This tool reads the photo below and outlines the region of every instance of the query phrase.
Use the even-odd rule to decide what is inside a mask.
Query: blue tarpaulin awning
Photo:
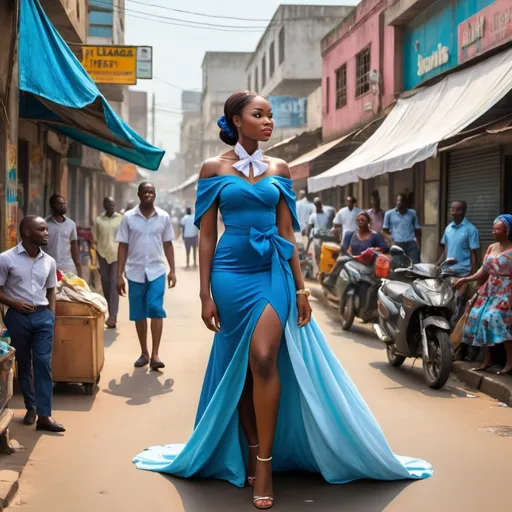
[[[151,145],[126,124],[113,110],[86,71],[56,30],[46,15],[38,0],[20,0],[19,59],[20,116],[43,124],[83,144],[151,170],[157,170],[164,155],[164,151]]]

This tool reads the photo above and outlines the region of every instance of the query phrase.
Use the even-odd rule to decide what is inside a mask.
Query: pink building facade
[[[393,102],[402,89],[402,57],[401,30],[384,24],[384,11],[392,0],[363,0],[341,23],[322,40],[321,45],[323,64],[322,89],[322,128],[324,141],[330,141],[368,123]]]

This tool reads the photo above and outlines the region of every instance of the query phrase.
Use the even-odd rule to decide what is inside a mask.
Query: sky
[[[270,20],[281,3],[317,5],[356,5],[359,0],[300,0],[284,2],[277,0],[260,0],[256,1],[238,0],[189,0],[185,2],[170,0],[126,0],[126,45],[153,46],[153,80],[139,80],[136,89],[145,90],[155,94],[156,106],[156,143],[166,151],[166,160],[170,159],[179,149],[179,137],[181,118],[181,89],[192,89],[201,90],[202,84],[201,64],[206,51],[253,51],[264,31],[258,28],[247,30],[234,29],[210,30],[173,25],[169,23],[182,23],[168,18],[220,25],[264,27],[269,21],[247,21],[198,16],[169,10],[169,8],[186,10],[209,15],[265,20]]]

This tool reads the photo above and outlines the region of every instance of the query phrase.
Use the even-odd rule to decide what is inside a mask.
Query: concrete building
[[[203,160],[216,156],[229,149],[219,138],[219,129],[217,125],[217,120],[222,114],[225,101],[232,93],[247,88],[247,77],[246,73],[247,65],[252,53],[244,52],[206,52],[202,63],[203,79],[202,115],[203,137]]]
[[[433,262],[437,259],[438,245],[450,216],[449,207],[453,201],[463,199],[468,203],[467,217],[479,230],[482,255],[493,240],[492,225],[497,215],[512,209],[512,83],[510,71],[512,38],[510,0],[447,0],[439,3],[420,0],[364,0],[358,6],[353,18],[349,18],[324,39],[322,46],[324,62],[324,136],[328,139],[343,136],[362,125],[377,124],[375,114],[386,117],[376,131],[354,151],[318,175],[311,175],[307,184],[313,192],[321,192],[342,197],[354,191],[363,206],[368,206],[368,194],[378,189],[383,209],[393,206],[397,193],[405,193],[412,208],[416,210],[422,229],[421,247],[422,261]],[[402,90],[399,100],[393,106],[393,101]]]
[[[141,136],[146,139],[148,134],[148,95],[146,91],[142,91],[129,89],[127,94],[128,100],[128,120],[131,127]]]
[[[73,43],[84,43],[86,39],[89,21],[88,12],[88,5],[94,4],[94,0],[39,0],[42,7],[58,31],[65,41]]]
[[[247,87],[258,92],[271,100],[275,118],[275,126],[272,142],[264,146],[268,147],[306,130],[311,131],[320,127],[318,112],[321,98],[317,89],[321,86],[322,72],[322,62],[319,49],[321,39],[352,11],[353,7],[343,6],[280,5],[260,40],[247,65]],[[295,116],[286,115],[290,112],[301,113]]]
[[[384,109],[391,105],[402,89],[401,56],[401,46],[400,33],[392,26],[384,25],[384,11],[391,1],[387,0],[363,0],[339,25],[323,38],[321,44],[323,71],[322,85],[324,98],[323,121],[323,136],[325,141],[331,140],[369,122]]]

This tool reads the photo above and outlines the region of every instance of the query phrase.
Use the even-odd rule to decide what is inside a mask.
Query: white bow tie
[[[250,174],[250,166],[252,163],[254,178],[255,178],[263,174],[268,168],[268,164],[263,162],[263,153],[260,148],[251,155],[250,156],[241,144],[237,143],[234,149],[234,151],[240,160],[233,165],[234,168],[249,178]]]

